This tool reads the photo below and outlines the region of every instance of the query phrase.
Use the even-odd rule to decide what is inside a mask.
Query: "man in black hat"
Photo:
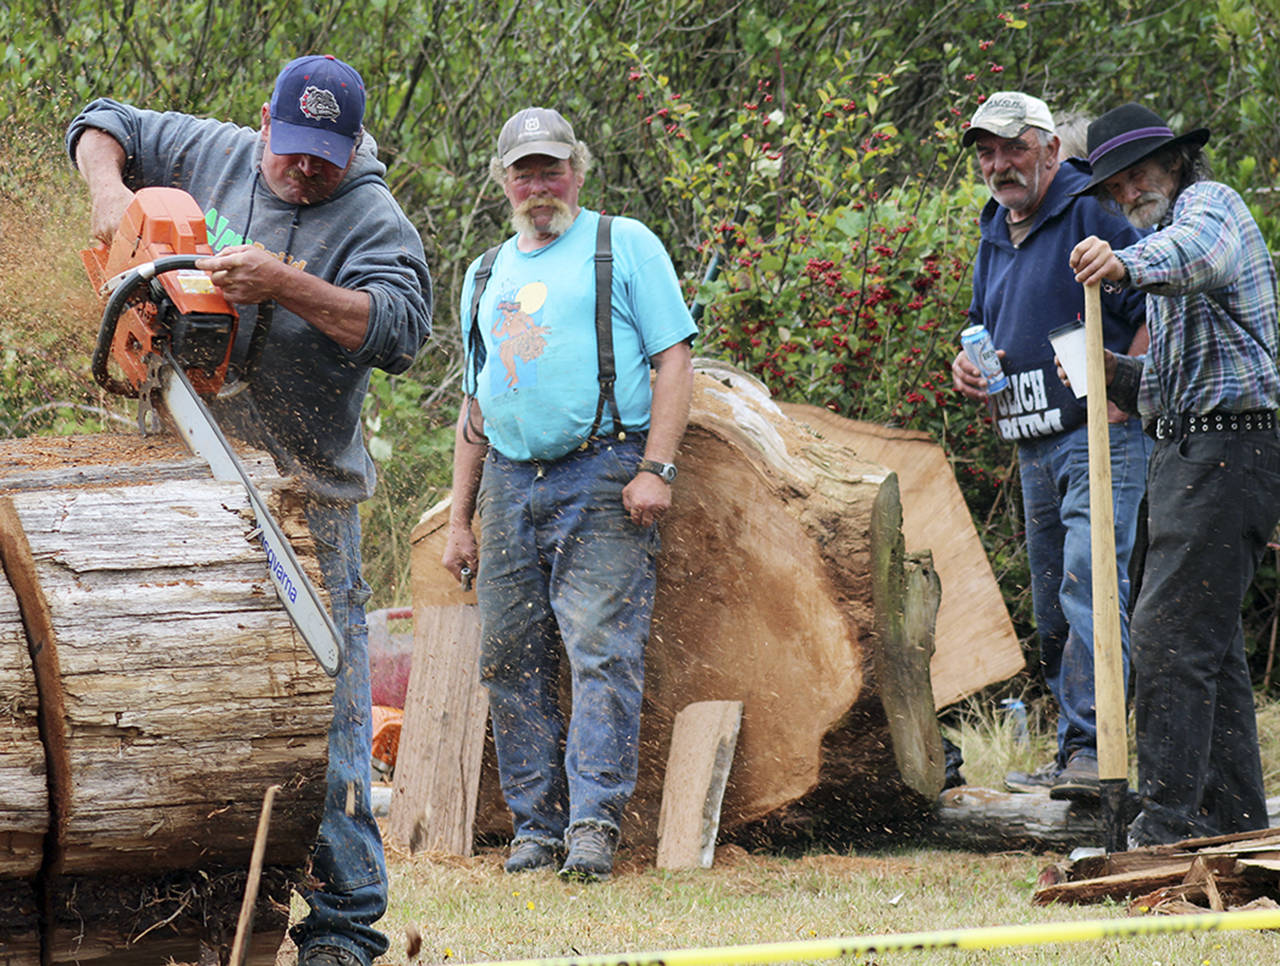
[[[1128,411],[1139,413],[1156,441],[1148,476],[1149,538],[1142,588],[1131,623],[1141,811],[1128,830],[1131,847],[1266,827],[1267,820],[1254,707],[1240,614],[1243,599],[1280,513],[1280,441],[1274,419],[1280,400],[1276,274],[1266,243],[1242,198],[1227,186],[1206,179],[1201,150],[1210,133],[1202,128],[1177,136],[1154,111],[1128,103],[1099,117],[1089,128],[1088,142],[1093,175],[1085,189],[1122,211],[1133,224],[1158,230],[1117,252],[1104,240],[1090,236],[1075,246],[1069,261],[1081,283],[1114,283],[1146,291],[1150,346],[1145,360],[1106,353],[1108,397]]]

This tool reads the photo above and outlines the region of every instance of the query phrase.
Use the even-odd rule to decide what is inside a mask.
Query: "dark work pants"
[[[1149,540],[1141,590],[1131,622],[1141,812],[1129,829],[1132,844],[1147,845],[1267,827],[1267,820],[1252,691],[1244,647],[1241,606],[1280,512],[1280,439],[1275,431],[1201,434],[1156,443],[1148,476]]]

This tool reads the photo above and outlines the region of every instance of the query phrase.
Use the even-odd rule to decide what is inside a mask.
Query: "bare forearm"
[[[307,321],[347,350],[354,351],[360,348],[367,332],[371,307],[371,297],[364,291],[341,288],[309,274],[283,266],[293,274],[288,284],[282,286],[275,299],[281,305]]]
[[[197,267],[207,272],[229,301],[240,304],[254,304],[272,300],[302,318],[347,350],[354,351],[362,346],[368,327],[372,298],[364,291],[340,287],[283,262],[259,248],[252,246],[233,246],[197,263]]]
[[[89,128],[82,133],[76,145],[76,165],[88,188],[90,200],[90,229],[92,236],[108,243],[114,234],[126,209],[133,197],[133,192],[124,184],[123,173],[127,158],[124,148],[110,135],[100,129]]]
[[[474,574],[478,569],[479,560],[478,549],[472,524],[485,457],[488,447],[483,435],[483,421],[478,405],[468,398],[463,404],[456,427],[453,474],[452,504],[442,563],[456,578],[463,579],[465,567]]]
[[[475,510],[476,500],[488,446],[483,433],[483,419],[474,400],[464,400],[456,426],[452,484],[451,526],[470,526]]]
[[[662,462],[673,462],[688,422],[693,386],[693,373],[690,350],[686,343],[680,343],[655,356],[654,363],[656,368],[649,430],[646,443],[645,458]]]

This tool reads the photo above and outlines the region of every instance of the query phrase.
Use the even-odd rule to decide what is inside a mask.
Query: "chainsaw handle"
[[[112,291],[105,305],[92,361],[93,377],[98,384],[112,394],[134,398],[139,395],[138,389],[114,378],[108,374],[107,369],[119,317],[138,286],[165,272],[194,268],[197,260],[209,256],[200,255],[168,255],[137,266],[125,273],[107,281],[104,287],[111,287]]]

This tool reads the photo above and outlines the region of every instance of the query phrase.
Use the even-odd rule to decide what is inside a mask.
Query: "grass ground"
[[[420,937],[419,963],[452,963],[808,940],[945,929],[1123,919],[1127,914],[1121,905],[1039,907],[1030,903],[1037,872],[1052,858],[1021,853],[983,855],[906,846],[899,850],[866,855],[815,854],[795,859],[748,854],[734,847],[720,849],[713,869],[678,873],[654,870],[651,855],[624,851],[615,879],[603,885],[565,885],[549,872],[507,876],[501,871],[502,851],[491,848],[470,859],[392,854],[392,910],[381,926],[393,940],[386,962],[407,963],[410,937]],[[1276,962],[1280,943],[1273,934],[1236,933],[1168,936],[983,950],[884,953],[860,962],[1024,963],[1043,964],[1143,963],[1263,964]]]
[[[592,886],[562,883],[550,871],[508,876],[501,869],[506,850],[486,847],[470,858],[388,851],[392,906],[381,926],[393,941],[384,963],[410,963],[410,942],[420,943],[414,962],[457,963],[821,939],[962,928],[1126,919],[1126,907],[1113,901],[1091,906],[1036,906],[1030,902],[1039,871],[1062,856],[1021,852],[982,854],[938,848],[921,839],[868,851],[813,852],[797,857],[749,853],[735,846],[720,846],[713,869],[677,872],[656,870],[652,850],[623,848],[613,881]],[[1280,961],[1280,938],[1273,932],[1174,935],[977,950],[893,951],[851,961],[864,963],[1100,964],[1262,966]],[[996,788],[1008,767],[1032,767],[1046,758],[1051,739],[1034,717],[1030,744],[1018,745],[1008,724],[974,705],[945,729],[964,749],[968,782]],[[1269,796],[1280,794],[1280,701],[1259,707]]]

